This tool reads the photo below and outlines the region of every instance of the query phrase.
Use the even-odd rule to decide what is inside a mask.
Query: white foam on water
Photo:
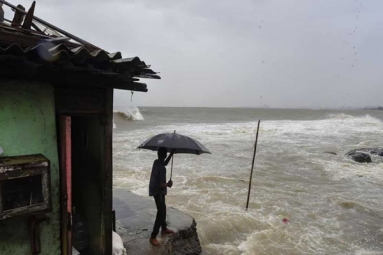
[[[367,233],[377,225],[383,224],[380,215],[383,209],[380,199],[382,193],[383,175],[383,164],[360,164],[345,158],[344,154],[350,150],[361,147],[377,147],[382,145],[383,122],[369,115],[356,117],[344,114],[334,114],[321,119],[300,121],[291,120],[265,121],[261,122],[253,184],[253,190],[248,213],[244,209],[247,194],[248,180],[257,122],[227,123],[172,124],[114,133],[114,186],[124,187],[140,195],[148,196],[148,184],[152,163],[156,156],[155,152],[135,149],[137,145],[147,138],[158,133],[171,132],[176,129],[178,133],[190,136],[198,140],[212,151],[213,155],[175,155],[173,175],[174,187],[168,191],[167,203],[195,217],[201,243],[206,254],[378,254],[376,245],[370,249],[363,245],[365,239],[357,233],[363,233],[370,238],[374,231]],[[358,240],[361,244],[350,244],[348,240]],[[290,221],[287,225],[281,222],[285,216]],[[338,155],[323,153],[327,151],[334,152]],[[168,166],[168,178],[170,173]]]
[[[234,255],[238,254],[238,250],[236,246],[230,243],[224,243],[222,244],[210,244],[206,245],[206,249],[213,250],[219,253],[220,254],[230,255]]]
[[[363,249],[361,249],[357,251],[356,250],[355,255],[382,255],[383,253],[382,251],[374,251]]]
[[[129,120],[136,121],[140,120],[144,120],[144,118],[140,111],[138,107],[130,106],[132,107],[129,107],[124,110],[115,110],[114,112],[118,114],[124,118],[124,119]]]

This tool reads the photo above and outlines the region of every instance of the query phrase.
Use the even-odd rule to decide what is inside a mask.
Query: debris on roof
[[[0,22],[4,22],[4,11],[2,7],[3,3],[0,3]]]
[[[111,87],[130,90],[147,91],[146,84],[138,83],[139,78],[160,79],[160,76],[147,65],[137,57],[123,58],[121,52],[110,53],[43,20],[34,16],[35,1],[27,13],[23,6],[14,6],[2,0],[0,0],[0,8],[3,3],[14,10],[15,14],[12,21],[5,19],[0,25],[0,77],[11,78],[25,78],[38,80],[42,80],[59,84],[63,82],[56,79],[59,72],[64,73],[77,79],[80,73],[84,81],[93,79],[86,79],[85,76],[89,77],[92,75],[98,77],[93,83],[85,82],[84,86],[92,86]],[[103,82],[99,82],[100,76],[103,76]],[[1,9],[0,10],[0,22],[1,20]],[[109,84],[107,80],[111,81]]]

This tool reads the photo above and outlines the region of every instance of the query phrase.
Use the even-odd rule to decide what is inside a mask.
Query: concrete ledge
[[[116,213],[116,231],[121,237],[127,250],[128,254],[147,255],[157,254],[194,255],[201,254],[202,251],[198,237],[195,220],[190,216],[174,208],[167,207],[167,219],[170,228],[177,232],[172,235],[162,236],[159,234],[158,239],[162,245],[161,247],[155,247],[150,244],[149,241],[157,211],[154,200],[147,197],[141,197],[123,189],[114,189],[113,194],[113,206]]]

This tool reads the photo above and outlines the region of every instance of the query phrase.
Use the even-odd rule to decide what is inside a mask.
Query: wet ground
[[[114,189],[113,200],[113,206],[116,213],[116,231],[121,237],[129,255],[134,254],[140,255],[163,254],[199,254],[201,249],[196,231],[195,222],[192,217],[173,208],[167,207],[167,220],[170,229],[175,230],[176,234],[163,236],[159,233],[158,240],[162,243],[161,247],[155,247],[148,242],[151,234],[157,210],[153,199],[139,196],[123,189]]]

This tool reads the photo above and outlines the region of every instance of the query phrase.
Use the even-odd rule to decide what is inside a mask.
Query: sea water
[[[383,146],[383,112],[362,110],[346,111],[336,110],[248,109],[186,108],[144,108],[129,113],[138,116],[127,118],[122,113],[115,113],[114,118],[115,125],[113,142],[114,168],[114,186],[126,189],[143,196],[148,196],[148,185],[152,163],[156,156],[155,152],[135,149],[141,142],[155,134],[174,131],[195,138],[207,147],[213,154],[194,155],[178,154],[174,157],[173,181],[175,186],[168,190],[167,204],[193,216],[197,223],[197,228],[204,254],[358,254],[383,254],[383,164],[376,158],[373,163],[365,164],[354,162],[343,155],[347,152],[357,148]],[[251,164],[258,119],[261,121],[249,209],[245,210]],[[171,173],[168,166],[168,179]]]

